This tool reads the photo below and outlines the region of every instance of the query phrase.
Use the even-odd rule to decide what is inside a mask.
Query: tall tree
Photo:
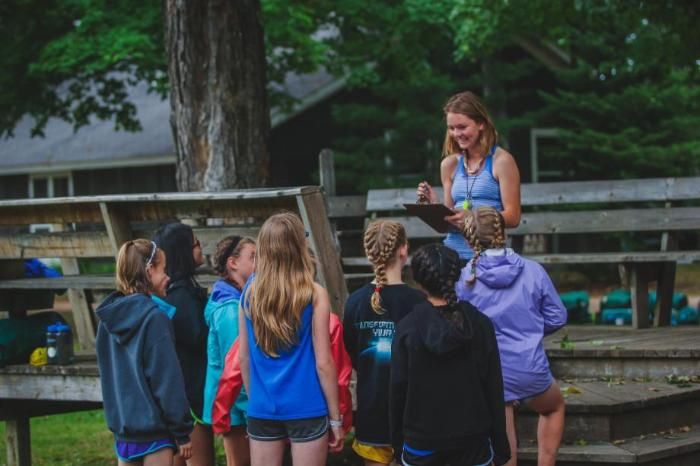
[[[306,5],[285,6],[283,0],[265,0],[266,14],[273,26],[270,43],[264,42],[259,0],[186,2],[182,1],[155,2],[136,0],[65,0],[59,3],[40,0],[9,0],[0,3],[0,136],[11,136],[18,121],[26,115],[34,119],[33,134],[40,136],[48,120],[55,116],[69,122],[77,130],[94,118],[114,120],[116,130],[138,131],[140,127],[136,108],[128,97],[128,87],[142,82],[165,98],[173,92],[173,131],[178,154],[178,186],[182,189],[217,189],[255,186],[265,182],[267,175],[268,100],[287,108],[292,102],[279,87],[288,71],[307,71],[315,69],[324,55],[324,45],[310,37],[324,18]],[[270,82],[265,77],[265,52],[270,63]],[[269,83],[271,92],[266,98],[265,87]]]
[[[236,187],[252,187],[266,184],[268,172],[268,159],[269,111],[267,101],[265,52],[259,0],[211,0],[192,2],[184,0],[167,0],[165,11],[170,86],[171,122],[177,157],[177,184],[180,191],[204,190],[215,191]]]

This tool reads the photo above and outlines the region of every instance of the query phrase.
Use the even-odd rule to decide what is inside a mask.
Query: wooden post
[[[100,208],[105,226],[110,240],[115,258],[122,244],[133,237],[128,217],[122,212],[117,210],[113,207],[104,202],[100,202]]]
[[[671,318],[673,295],[675,281],[676,267],[676,263],[670,261],[661,263],[657,267],[658,278],[657,276],[657,299],[659,306],[658,311],[654,318],[654,326],[669,326],[671,323]]]
[[[627,264],[629,274],[631,291],[632,311],[632,327],[636,329],[649,328],[648,295],[648,286],[649,276],[646,264]]]
[[[327,214],[325,202],[321,191],[302,194],[297,196],[297,204],[300,216],[309,232],[309,244],[316,255],[319,267],[319,278],[322,285],[328,290],[333,312],[341,316],[347,296],[347,290],[339,254],[336,248]]]
[[[324,202],[327,212],[330,211],[328,202],[330,197],[336,197],[336,182],[334,160],[334,155],[331,149],[323,148],[319,154],[319,172],[320,184],[324,191]],[[333,244],[339,256],[341,252],[340,242],[337,233],[337,221],[330,221],[331,232],[333,240]]]
[[[76,288],[68,288],[67,293],[71,305],[74,322],[74,331],[78,341],[81,350],[94,350],[95,346],[95,327],[92,315],[92,310],[89,304],[84,290]],[[72,275],[80,275],[78,260],[75,258],[62,258],[61,263],[63,274],[67,276]],[[55,231],[61,231],[71,227],[61,224],[57,224],[53,226]]]
[[[6,421],[6,429],[5,434],[7,453],[7,461],[8,466],[31,466],[30,422],[29,417],[24,416],[11,419]]]
[[[325,148],[321,150],[319,157],[319,167],[320,183],[324,190],[326,196],[328,197],[336,195],[336,180],[333,153],[330,149]]]

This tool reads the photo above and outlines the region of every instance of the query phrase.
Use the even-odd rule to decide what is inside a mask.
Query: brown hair
[[[271,216],[265,221],[260,230],[257,241],[255,279],[249,288],[246,297],[257,343],[263,352],[273,357],[278,356],[278,352],[292,346],[296,341],[303,309],[312,301],[314,288],[314,264],[309,254],[306,242],[304,226],[300,218],[291,212],[285,212]]]
[[[364,247],[366,255],[373,267],[375,276],[375,281],[376,285],[370,301],[372,309],[378,314],[383,314],[387,311],[382,308],[380,292],[383,286],[387,284],[386,273],[386,266],[390,264],[395,257],[396,251],[402,246],[407,243],[406,233],[402,224],[394,221],[386,220],[378,220],[369,224],[364,235]]]
[[[117,256],[116,267],[116,276],[115,278],[117,290],[124,294],[145,293],[150,293],[151,285],[146,270],[149,264],[154,266],[159,265],[162,255],[158,254],[159,250],[153,242],[145,239],[138,239],[125,242],[120,248]]]
[[[444,114],[451,113],[455,113],[465,115],[479,124],[483,124],[484,127],[480,134],[479,142],[481,150],[486,153],[498,142],[498,133],[493,123],[485,106],[479,98],[473,93],[469,91],[465,91],[454,95],[448,99],[443,108]],[[461,149],[451,136],[448,128],[446,132],[443,147],[443,157],[462,152]]]
[[[227,262],[229,257],[238,258],[244,246],[248,244],[255,245],[255,241],[251,238],[238,236],[239,235],[232,235],[225,237],[217,243],[216,250],[212,260],[213,267],[219,276],[226,277],[228,272],[227,267]]]
[[[463,233],[467,241],[475,253],[471,261],[471,276],[466,283],[473,284],[476,279],[476,264],[482,252],[487,249],[496,248],[502,248],[506,245],[505,222],[501,213],[493,207],[487,206],[483,206],[469,212],[465,218]]]

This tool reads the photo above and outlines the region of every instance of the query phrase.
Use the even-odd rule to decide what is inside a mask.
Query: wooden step
[[[545,339],[545,346],[553,373],[559,378],[591,378],[600,377],[648,378],[657,379],[672,374],[690,376],[700,376],[700,327],[696,326],[635,329],[624,327],[593,325],[570,325]],[[562,344],[565,335],[568,341]]]
[[[582,466],[586,465],[609,466],[624,464],[643,464],[649,466],[695,466],[700,465],[700,426],[690,426],[687,432],[678,430],[661,432],[655,434],[627,439],[613,443],[609,442],[586,443],[561,445],[557,459],[557,466]],[[531,443],[521,444],[518,453],[518,464],[524,466],[537,465],[537,446]]]
[[[689,384],[681,386],[663,381],[636,381],[616,379],[605,381],[574,381],[567,383],[560,380],[560,385],[565,397],[566,411],[564,442],[575,442],[612,441],[700,423],[700,384]],[[521,442],[536,439],[538,414],[524,407],[518,411],[517,420],[518,432]]]

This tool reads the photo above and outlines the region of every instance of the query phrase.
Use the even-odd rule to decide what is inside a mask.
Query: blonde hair
[[[151,285],[150,281],[146,272],[148,265],[156,266],[160,264],[161,259],[165,254],[158,254],[158,250],[162,252],[154,243],[145,239],[137,239],[125,242],[120,248],[117,256],[116,267],[116,274],[115,278],[117,290],[123,294],[146,293],[150,293]]]
[[[378,314],[383,314],[387,311],[382,307],[380,292],[387,282],[386,273],[386,266],[390,264],[395,258],[396,252],[399,248],[407,243],[406,233],[402,224],[394,221],[386,220],[378,220],[369,224],[364,235],[364,247],[366,256],[372,265],[374,270],[376,287],[371,297],[370,303],[373,310]]]
[[[272,357],[277,357],[280,350],[288,349],[296,343],[303,309],[312,301],[314,289],[314,264],[309,254],[305,238],[304,225],[298,216],[289,212],[283,212],[272,216],[265,221],[261,228],[257,240],[255,281],[250,286],[246,297],[257,343],[263,352]]]
[[[498,133],[484,104],[475,94],[469,91],[465,91],[454,95],[448,99],[443,108],[444,114],[453,113],[465,115],[479,124],[483,124],[485,128],[480,132],[479,141],[480,149],[487,154],[498,141]],[[442,156],[446,157],[453,154],[460,153],[461,149],[457,143],[451,136],[448,128],[445,135]]]
[[[484,206],[469,212],[465,218],[464,225],[463,234],[470,246],[474,250],[474,255],[471,261],[471,276],[467,280],[468,285],[476,282],[476,264],[482,252],[487,249],[505,247],[506,242],[505,227],[505,222],[501,213],[493,207],[488,206]]]

